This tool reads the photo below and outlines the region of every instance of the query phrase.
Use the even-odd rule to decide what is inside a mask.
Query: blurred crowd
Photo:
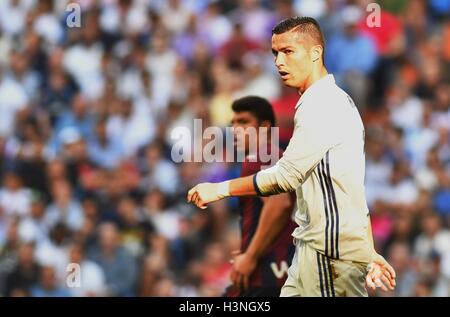
[[[236,198],[213,203],[205,212],[185,203],[186,190],[201,181],[218,181],[239,176],[239,163],[172,162],[171,151],[175,142],[172,133],[178,126],[193,129],[193,119],[202,119],[203,127],[230,125],[232,100],[247,95],[257,95],[270,99],[276,111],[281,146],[285,147],[292,133],[294,106],[299,97],[296,91],[283,87],[273,64],[270,47],[271,28],[281,19],[296,15],[314,16],[321,25],[326,38],[326,65],[337,81],[354,99],[364,120],[366,131],[366,189],[376,247],[397,270],[397,289],[389,293],[371,292],[371,296],[450,296],[450,0],[380,0],[381,10],[379,18],[366,10],[372,1],[320,0],[61,0],[0,0],[0,296],[220,296],[229,282],[231,252],[239,248],[239,212]],[[69,27],[67,21],[74,18],[66,8],[71,1],[81,6],[81,27]],[[74,271],[67,271],[68,263],[79,263],[80,287],[70,287]]]

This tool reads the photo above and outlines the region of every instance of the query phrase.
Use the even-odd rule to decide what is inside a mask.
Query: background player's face
[[[282,79],[285,85],[294,88],[298,88],[302,87],[312,71],[313,62],[309,47],[312,46],[308,44],[309,37],[294,31],[289,31],[281,34],[274,34],[272,37],[272,51],[275,57],[275,64]]]
[[[231,124],[233,128],[234,138],[234,143],[236,147],[237,151],[242,152],[248,153],[250,145],[250,141],[248,128],[254,129],[258,132],[259,123],[256,117],[250,112],[245,111],[243,112],[235,112],[232,119]],[[250,140],[254,142],[258,140]]]

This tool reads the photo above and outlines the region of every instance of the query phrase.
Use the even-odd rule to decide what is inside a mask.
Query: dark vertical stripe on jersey
[[[320,256],[322,259],[321,261],[323,273],[324,279],[324,284],[326,292],[326,296],[329,297],[330,297],[330,291],[328,279],[329,279],[329,275],[328,273],[324,255],[320,254]]]
[[[326,258],[328,270],[330,281],[331,296],[334,297],[335,297],[335,292],[334,287],[333,276],[330,262],[330,258],[328,257]]]
[[[329,150],[326,154],[326,167],[328,179],[329,184],[330,184],[332,200],[335,214],[336,222],[336,236],[335,243],[336,255],[336,259],[339,259],[339,242],[338,244],[339,238],[339,212],[337,206],[336,198],[334,188],[332,183],[331,178],[329,159]]]
[[[324,182],[322,179],[321,162],[317,167],[319,181],[321,186],[321,188],[323,195],[323,200],[325,211],[326,220],[325,233],[325,254],[329,255],[328,250],[328,237],[329,223],[328,206]]]
[[[319,276],[320,286],[321,292],[321,296],[324,297],[325,297],[324,292],[324,287],[323,283],[322,272],[320,260],[320,256],[318,252],[316,252],[317,258],[317,264]]]
[[[327,256],[331,256],[332,258],[335,256],[334,247],[334,240],[335,242],[334,235],[335,232],[334,227],[334,214],[331,195],[330,185],[328,181],[328,176],[325,169],[325,163],[323,159],[320,164],[321,166],[322,175],[324,180],[326,190],[328,199],[328,204],[329,208],[328,208],[330,216],[331,223],[330,226],[330,246],[331,254],[326,254]]]

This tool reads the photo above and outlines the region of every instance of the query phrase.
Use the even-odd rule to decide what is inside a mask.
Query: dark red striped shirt
[[[295,248],[293,244],[293,239],[291,235],[297,225],[289,218],[287,225],[267,251],[265,255],[261,257],[257,266],[249,281],[249,287],[254,288],[265,287],[263,288],[277,287],[281,288],[286,280],[287,274],[286,268],[290,266]],[[241,217],[240,223],[242,236],[241,245],[241,251],[244,252],[248,247],[256,231],[263,205],[262,198],[254,196],[239,198]],[[248,157],[242,164],[241,177],[252,175],[260,171],[263,166],[268,164],[260,162],[259,156],[257,162],[250,162]],[[295,193],[292,193],[291,200],[294,206],[295,200]],[[278,148],[272,150],[279,151],[279,157],[282,157],[282,151]]]

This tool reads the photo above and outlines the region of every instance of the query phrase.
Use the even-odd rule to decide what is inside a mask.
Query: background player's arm
[[[262,197],[263,201],[263,205],[256,231],[247,249],[244,253],[236,255],[234,259],[233,268],[231,275],[231,279],[234,285],[238,287],[248,288],[249,278],[256,267],[259,259],[267,250],[280,234],[291,216],[293,205],[290,194],[281,194],[269,197]]]
[[[251,256],[258,259],[262,256],[279,235],[285,226],[288,220],[290,219],[293,208],[293,206],[290,194],[285,193],[283,194],[276,195],[269,197],[262,197],[264,204],[261,213],[257,229],[246,252]]]

